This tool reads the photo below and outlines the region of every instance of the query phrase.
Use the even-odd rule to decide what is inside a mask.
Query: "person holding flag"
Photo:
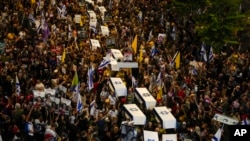
[[[82,100],[80,93],[80,85],[77,73],[77,70],[75,66],[73,69],[75,72],[72,82],[72,85],[74,96],[76,99],[77,105],[76,103],[76,108],[77,112],[80,112],[83,107],[82,101],[81,98]]]

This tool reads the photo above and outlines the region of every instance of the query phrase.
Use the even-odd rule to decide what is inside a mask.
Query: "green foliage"
[[[186,17],[192,15],[195,23],[195,29],[196,33],[201,40],[201,42],[205,42],[207,45],[211,45],[215,48],[218,52],[225,42],[237,44],[238,40],[237,32],[243,30],[246,23],[247,23],[246,19],[246,15],[242,14],[239,10],[239,6],[242,0],[174,0],[173,5],[176,13],[181,17]]]

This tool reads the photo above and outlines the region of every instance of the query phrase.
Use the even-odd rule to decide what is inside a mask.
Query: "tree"
[[[220,51],[221,48],[225,43],[238,44],[239,38],[237,35],[237,32],[243,30],[246,23],[246,15],[241,12],[239,7],[242,0],[174,0],[172,4],[173,4],[175,11],[179,17],[186,17],[192,15],[195,25],[195,30],[196,34],[205,44],[210,45],[214,47],[215,51]]]

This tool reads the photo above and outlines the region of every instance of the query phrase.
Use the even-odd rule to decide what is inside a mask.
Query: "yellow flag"
[[[135,54],[137,53],[137,35],[136,35],[132,43],[132,48]]]
[[[179,69],[180,65],[180,53],[179,51],[175,59],[175,68],[178,69]]]
[[[36,2],[36,0],[31,0],[31,4],[35,4]]]
[[[63,49],[63,54],[62,55],[61,62],[64,63],[65,62],[66,54],[66,49]]]
[[[158,101],[162,100],[162,95],[163,91],[162,93],[162,87],[160,86],[158,86],[158,90],[159,88],[156,99]]]
[[[81,26],[83,26],[83,16],[81,16],[80,25]]]

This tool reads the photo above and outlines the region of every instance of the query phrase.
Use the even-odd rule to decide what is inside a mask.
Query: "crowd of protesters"
[[[178,133],[178,139],[182,140],[182,135],[194,141],[210,140],[222,123],[212,120],[215,113],[220,113],[236,119],[240,122],[249,118],[250,110],[250,67],[248,50],[242,52],[233,46],[225,45],[221,53],[213,54],[213,58],[205,62],[200,52],[202,43],[197,39],[194,29],[195,24],[191,15],[185,18],[179,17],[172,7],[170,0],[108,0],[88,2],[77,0],[6,0],[0,2],[1,15],[0,20],[0,41],[2,45],[0,67],[0,134],[3,141],[25,140],[30,141],[56,140],[83,141],[105,140],[110,141],[119,141],[121,133],[120,128],[121,122],[126,120],[121,106],[126,103],[136,103],[134,87],[146,87],[157,101],[157,106],[166,106],[170,108],[178,123],[176,130],[170,131],[162,129],[161,124],[156,121],[150,110],[141,109],[147,117],[147,123],[143,126],[137,126],[137,140],[143,140],[143,130],[157,131],[159,135],[169,133]],[[119,49],[123,52],[133,52],[133,60],[139,62],[139,67],[135,69],[122,69],[118,71],[112,71],[110,65],[98,70],[98,66],[109,51],[109,47],[105,44],[108,37],[115,40],[114,48]],[[67,110],[68,114],[64,112],[55,112],[46,99],[34,101],[33,90],[43,91],[48,88],[56,89],[56,97],[63,97],[72,101],[70,106]],[[121,77],[128,90],[128,96],[124,98],[116,98],[114,93],[108,88],[107,80],[111,77]],[[73,95],[70,89],[71,83],[76,70],[80,83],[80,91],[84,107],[77,113]],[[89,28],[89,19],[87,10],[95,11],[98,23],[96,28]],[[95,69],[93,75],[94,89],[88,90],[88,69],[91,64]],[[176,51],[181,53],[180,67],[177,69],[171,65]],[[101,24],[109,27],[110,36],[103,36],[99,30]],[[93,50],[90,43],[89,39],[99,40],[101,47]],[[98,6],[104,6],[106,10],[106,21],[102,19]],[[47,28],[39,28],[32,19],[43,20]],[[138,38],[137,45],[137,54],[131,46],[136,34]],[[81,24],[75,23],[74,18],[75,14],[82,15]],[[61,55],[66,50],[65,62],[56,57]],[[19,81],[20,92],[16,92],[16,75]],[[158,33],[167,34],[163,41],[159,40]],[[160,73],[161,86],[155,85],[159,73]],[[64,16],[59,11],[63,6],[67,12]],[[67,88],[67,92],[59,90],[59,85]],[[81,29],[85,29],[84,35],[80,35]],[[136,85],[133,84],[133,77],[136,81]],[[195,62],[194,66],[189,62]],[[72,37],[67,35],[72,33]],[[151,53],[154,48],[154,54]],[[139,52],[142,52],[142,57]]]

